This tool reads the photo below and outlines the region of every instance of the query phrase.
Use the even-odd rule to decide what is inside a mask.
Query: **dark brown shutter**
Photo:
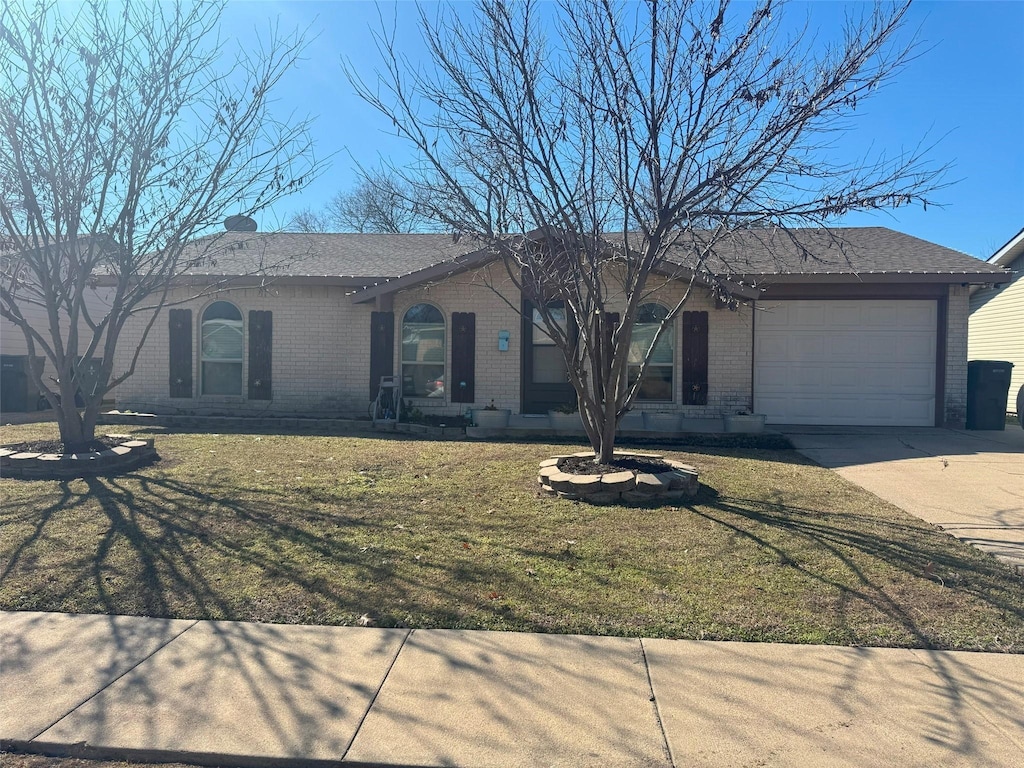
[[[461,403],[475,403],[475,313],[452,312],[452,346],[451,401]]]
[[[689,405],[706,405],[708,401],[708,312],[683,312],[682,357],[682,369],[683,403]]]
[[[370,400],[376,399],[379,391],[381,377],[394,375],[394,312],[378,312],[371,312],[370,363]]]
[[[169,314],[169,397],[174,398],[192,398],[192,372],[193,368],[192,351],[192,311],[188,309],[170,309]]]
[[[248,399],[253,400],[272,400],[272,311],[249,311],[248,346],[249,355],[248,368]]]

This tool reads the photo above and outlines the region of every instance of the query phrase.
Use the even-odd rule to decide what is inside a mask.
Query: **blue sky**
[[[891,213],[856,214],[839,223],[852,226],[887,226],[985,259],[1024,226],[1024,59],[1020,51],[1020,36],[1024,26],[1024,1],[989,2],[962,0],[955,2],[918,2],[911,10],[907,33],[917,32],[922,54],[896,81],[860,107],[850,135],[840,141],[859,148],[871,143],[895,150],[915,147],[922,139],[939,140],[931,155],[936,163],[954,165],[946,180],[956,183],[936,195],[944,207],[901,208]],[[395,138],[386,121],[355,96],[339,65],[343,55],[369,80],[379,60],[369,30],[379,25],[378,13],[395,22],[399,40],[411,60],[421,57],[414,6],[405,2],[376,4],[352,0],[329,2],[232,0],[224,17],[224,33],[244,41],[278,20],[282,29],[309,28],[312,39],[304,61],[282,84],[277,108],[282,116],[290,112],[316,115],[315,134],[319,153],[335,155],[329,172],[299,195],[282,203],[260,225],[264,230],[280,226],[296,208],[321,206],[337,192],[349,189],[355,181],[355,158],[372,167],[380,156],[401,162],[410,155],[406,144]],[[793,3],[789,11],[801,17],[807,14],[825,37],[834,32],[848,9],[866,6],[820,0],[810,3]]]

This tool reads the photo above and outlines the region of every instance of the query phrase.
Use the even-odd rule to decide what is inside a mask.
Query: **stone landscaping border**
[[[595,474],[573,474],[562,471],[562,462],[571,458],[595,456],[591,451],[548,458],[540,463],[538,481],[543,492],[563,498],[597,504],[615,503],[620,501],[638,503],[694,497],[699,490],[698,471],[692,466],[654,454],[625,451],[614,451],[617,458],[660,459],[670,466],[671,470],[656,474],[625,470],[611,473]]]
[[[0,477],[29,480],[43,479],[72,479],[90,476],[116,474],[137,468],[159,458],[154,447],[154,439],[136,439],[131,436],[110,434],[104,436],[116,440],[118,444],[106,450],[67,454],[22,452],[0,447]]]

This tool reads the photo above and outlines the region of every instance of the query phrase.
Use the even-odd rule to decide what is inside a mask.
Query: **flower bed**
[[[636,503],[687,498],[695,496],[699,488],[697,468],[655,454],[615,451],[615,460],[635,467],[594,467],[593,472],[582,474],[579,459],[594,456],[591,451],[549,458],[541,462],[538,481],[545,493],[565,498],[593,503],[616,503],[622,501]]]

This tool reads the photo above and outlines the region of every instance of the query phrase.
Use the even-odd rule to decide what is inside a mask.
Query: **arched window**
[[[243,329],[242,315],[236,306],[226,301],[216,301],[203,311],[201,327],[201,389],[203,395],[242,395]]]
[[[445,321],[440,311],[431,304],[422,303],[413,306],[404,315],[402,326],[401,360],[402,364],[402,395],[409,397],[443,398],[445,393]]]
[[[644,377],[637,394],[637,400],[646,401],[671,401],[673,397],[674,325],[670,324],[661,336],[648,364]],[[651,303],[642,305],[639,309],[630,344],[628,359],[628,375],[631,385],[639,375],[640,367],[653,342],[659,327],[668,314],[668,310],[659,304]]]

